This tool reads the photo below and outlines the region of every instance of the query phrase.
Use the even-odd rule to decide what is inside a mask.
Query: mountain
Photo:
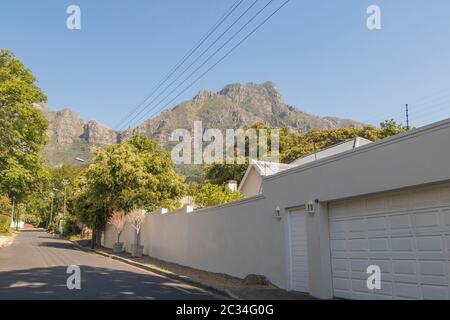
[[[84,121],[68,108],[58,111],[51,111],[46,104],[37,105],[50,121],[49,134],[50,141],[44,150],[49,165],[58,165],[64,163],[76,163],[75,158],[89,159],[91,155],[90,148],[94,146],[102,146],[116,143],[136,133],[142,133],[160,142],[162,146],[167,146],[171,132],[178,128],[192,129],[194,121],[199,120],[203,121],[203,128],[234,129],[260,121],[270,125],[285,126],[301,133],[312,128],[328,129],[342,127],[359,127],[364,124],[352,120],[333,117],[321,117],[306,113],[297,108],[285,103],[282,96],[273,83],[267,82],[260,84],[251,83],[241,84],[229,84],[218,92],[200,91],[193,99],[183,102],[171,109],[167,109],[160,114],[145,121],[136,127],[122,132],[117,132],[95,121]]]
[[[80,158],[88,160],[92,157],[91,147],[96,146],[104,146],[113,144],[119,142],[118,133],[104,125],[92,120],[87,122],[83,121],[75,112],[67,108],[57,111],[50,110],[47,104],[36,104],[35,106],[42,111],[49,122],[48,134],[49,140],[44,150],[44,154],[48,165],[53,166],[64,164],[80,164],[75,158]]]
[[[144,133],[165,144],[169,139],[171,132],[178,128],[192,129],[194,120],[202,120],[204,128],[217,128],[222,130],[230,128],[239,128],[245,125],[250,125],[256,122],[263,122],[270,125],[279,126],[285,126],[301,133],[312,128],[329,129],[343,127],[361,126],[362,124],[353,120],[330,117],[321,117],[306,113],[285,103],[282,96],[273,83],[267,82],[260,84],[251,83],[243,84],[229,84],[218,92],[201,91],[191,100],[183,102],[172,109],[165,110],[160,114],[145,121],[138,126],[121,133],[120,137],[126,137],[136,133]]]

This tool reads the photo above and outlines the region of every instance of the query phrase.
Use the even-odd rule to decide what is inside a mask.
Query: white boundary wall
[[[279,272],[286,269],[284,250],[279,250],[285,246],[285,239],[284,224],[275,218],[274,214],[263,209],[267,207],[267,200],[262,196],[257,196],[229,204],[190,212],[186,212],[186,208],[169,213],[163,214],[159,211],[149,214],[142,228],[141,235],[141,242],[144,246],[144,254],[163,260],[212,272],[223,273],[242,278],[249,274],[263,274],[274,284],[282,287],[286,285],[285,272]],[[125,243],[125,249],[129,252],[134,241],[133,230],[128,224],[120,239]],[[111,248],[116,240],[117,236],[111,226],[107,226],[103,241],[105,247]]]

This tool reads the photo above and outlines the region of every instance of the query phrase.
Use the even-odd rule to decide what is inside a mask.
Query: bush
[[[70,216],[66,218],[64,222],[63,232],[64,236],[68,236],[77,235],[81,233],[81,229],[78,227],[77,222],[75,217],[71,216]]]
[[[49,231],[54,233],[59,234],[59,226],[61,218],[58,216],[55,216],[51,222],[48,227]]]
[[[40,222],[40,220],[35,215],[29,214],[24,214],[22,218],[23,219],[25,223],[30,224],[34,226],[34,225],[38,225]]]
[[[0,215],[0,233],[4,233],[8,232],[8,231],[10,227],[10,217],[5,215]]]
[[[206,183],[200,189],[193,197],[195,203],[204,208],[205,207],[213,206],[227,203],[239,200],[243,198],[242,194],[240,192],[234,191],[225,186],[217,185],[216,184]]]

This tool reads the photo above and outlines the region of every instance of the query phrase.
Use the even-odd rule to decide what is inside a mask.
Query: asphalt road
[[[149,300],[158,299],[171,300],[186,299],[190,300],[199,299],[219,299],[211,294],[202,290],[132,266],[93,253],[81,251],[70,242],[58,239],[43,231],[37,230],[24,230],[17,234],[15,240],[10,246],[0,249],[0,299],[23,299],[27,300],[46,299],[72,299],[81,300],[104,299],[125,300],[130,299]],[[67,281],[71,274],[66,273],[69,265],[76,265],[80,267],[81,273],[81,289],[68,290]]]

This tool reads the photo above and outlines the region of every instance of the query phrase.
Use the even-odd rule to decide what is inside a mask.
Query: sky
[[[404,123],[404,104],[409,103],[411,125],[417,126],[450,117],[450,0],[341,0],[292,0],[248,39],[200,80],[170,103],[170,107],[191,98],[200,90],[218,91],[228,83],[273,81],[288,103],[313,114],[350,118],[374,125],[385,119],[394,118]],[[19,0],[10,1],[0,0],[0,47],[12,50],[35,74],[53,109],[72,108],[85,120],[94,119],[115,129],[135,123],[126,118],[181,59],[233,4],[237,0],[127,0],[43,0],[39,1]],[[257,25],[282,4],[285,0],[272,0],[271,4],[232,41],[198,72],[198,76],[216,61]],[[245,0],[193,57],[197,56],[255,1]],[[209,52],[213,52],[270,0],[260,0]],[[81,9],[81,30],[69,30],[66,26],[67,15],[66,10],[69,5],[78,5]],[[369,30],[366,25],[368,5],[378,5],[381,10],[381,30]],[[188,82],[152,110],[160,109],[192,81]],[[207,53],[199,62],[207,58]]]

